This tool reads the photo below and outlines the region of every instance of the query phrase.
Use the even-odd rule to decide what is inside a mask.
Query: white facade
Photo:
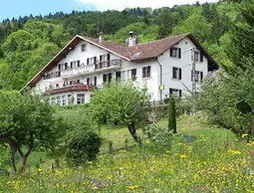
[[[140,60],[135,62],[127,59],[107,49],[104,49],[88,41],[83,40],[70,49],[68,53],[48,72],[44,73],[44,77],[39,80],[34,87],[35,92],[46,92],[50,93],[51,102],[56,103],[61,105],[89,103],[92,91],[88,89],[85,89],[84,85],[93,85],[99,88],[102,88],[103,82],[113,80],[120,76],[123,82],[130,80],[134,81],[137,86],[146,86],[148,89],[148,93],[151,94],[151,101],[159,101],[169,96],[170,92],[179,95],[188,95],[193,88],[192,74],[193,64],[192,66],[194,56],[193,49],[195,48],[197,54],[198,54],[198,50],[193,42],[187,37],[186,37],[160,55],[155,58]],[[195,84],[198,90],[200,86],[200,80],[208,74],[208,60],[204,55],[201,62],[200,52],[195,62],[195,66],[197,73]],[[181,58],[179,58],[179,53],[180,52]]]

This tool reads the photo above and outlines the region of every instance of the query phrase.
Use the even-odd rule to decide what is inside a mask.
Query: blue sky
[[[47,15],[51,12],[52,13],[62,11],[65,13],[69,13],[73,10],[77,10],[79,11],[84,10],[88,11],[94,10],[105,11],[103,10],[113,9],[121,11],[125,8],[142,7],[148,7],[157,8],[165,6],[173,7],[176,4],[187,4],[187,3],[191,4],[196,2],[198,0],[137,0],[0,0],[0,22],[4,19],[8,18],[12,19],[13,17],[17,18],[20,16],[29,16],[30,14],[37,15]],[[200,3],[209,2],[215,2],[219,0],[199,0]]]
[[[72,11],[73,10],[94,10],[95,8],[94,6],[88,3],[85,4],[80,2],[76,0],[0,0],[0,21],[7,18],[11,18],[15,17],[16,18],[20,16],[28,16],[31,14],[35,15],[33,16],[40,15],[46,15],[50,13],[50,12],[53,13],[61,11],[68,13]]]

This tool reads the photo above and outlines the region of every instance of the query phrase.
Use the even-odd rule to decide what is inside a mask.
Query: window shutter
[[[182,97],[182,90],[179,90],[179,97]]]
[[[171,88],[168,90],[170,91],[170,95],[174,94],[173,93],[173,89]]]
[[[108,82],[111,82],[112,78],[112,73],[108,73]]]
[[[89,65],[89,58],[87,58],[87,65]]]
[[[173,48],[170,48],[170,57],[174,56],[173,55]]]
[[[87,85],[91,84],[90,83],[90,79],[88,77],[87,79]]]
[[[200,52],[200,62],[203,62],[203,53]]]
[[[191,70],[191,81],[193,81],[193,70]]]
[[[77,63],[77,67],[81,66],[80,65],[80,60],[78,60]]]
[[[143,67],[142,70],[142,78],[145,78],[145,67]]]
[[[203,72],[201,70],[200,75],[200,80],[203,80]]]
[[[182,72],[180,67],[179,69],[179,78],[181,81],[182,77]]]
[[[94,80],[94,86],[98,85],[97,84],[97,77],[95,75]]]
[[[151,75],[151,66],[148,66],[147,69],[147,77],[150,77]]]
[[[177,68],[173,67],[172,74],[172,78],[175,78],[173,79],[177,78]]]
[[[179,56],[180,59],[181,57],[181,48],[178,48]]]
[[[106,82],[107,80],[107,75],[105,74],[103,74],[103,82]]]
[[[96,57],[94,57],[94,64],[96,64]]]

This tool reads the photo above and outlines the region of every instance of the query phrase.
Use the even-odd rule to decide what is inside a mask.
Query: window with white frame
[[[56,104],[56,98],[55,97],[51,97],[50,102],[52,104]]]
[[[181,58],[181,48],[172,47],[171,49],[170,47],[170,57],[177,58]]]
[[[182,78],[182,72],[181,68],[173,67],[173,72],[172,70],[173,74],[172,72],[172,78],[175,79],[181,80]]]
[[[182,91],[183,90],[179,89],[170,88],[169,91],[170,95],[172,95],[176,97],[181,97],[182,95]]]
[[[148,67],[143,67],[142,70],[142,78],[147,78],[151,76],[151,66],[146,66]]]
[[[191,79],[193,81],[195,81],[200,83],[203,79],[203,72],[201,71],[195,71],[194,75],[192,70]]]
[[[74,100],[73,102],[73,96],[70,94],[68,94],[67,98],[68,96],[68,105],[69,105],[73,104]]]
[[[61,105],[61,96],[57,96],[56,99],[56,103],[57,105]]]
[[[85,102],[85,94],[77,94],[77,104],[84,104]]]
[[[135,81],[137,77],[137,69],[131,69],[131,77],[132,81]]]
[[[62,95],[62,104],[63,106],[66,105],[66,96],[64,95]]]
[[[195,51],[194,57],[195,61],[199,61],[199,51]]]
[[[91,58],[87,58],[87,65],[96,64],[97,62],[97,57],[89,57]]]
[[[121,79],[122,81],[126,81],[126,71],[122,71],[121,74]]]

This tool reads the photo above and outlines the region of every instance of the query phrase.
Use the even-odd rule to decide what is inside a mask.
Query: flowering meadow
[[[218,128],[206,128],[189,131],[185,130],[180,132],[173,137],[171,148],[166,149],[160,146],[154,146],[150,140],[144,140],[144,146],[140,148],[138,147],[132,147],[116,151],[112,154],[107,153],[101,154],[95,162],[88,162],[87,167],[83,168],[68,168],[61,165],[60,169],[51,170],[42,167],[31,173],[21,176],[13,177],[0,177],[0,192],[4,193],[9,192],[36,193],[52,192],[56,193],[69,192],[101,192],[120,193],[129,192],[146,193],[191,192],[210,193],[214,192],[233,193],[254,193],[254,142],[247,143],[242,139],[238,138],[230,131]],[[196,136],[190,141],[186,140],[186,136]]]

